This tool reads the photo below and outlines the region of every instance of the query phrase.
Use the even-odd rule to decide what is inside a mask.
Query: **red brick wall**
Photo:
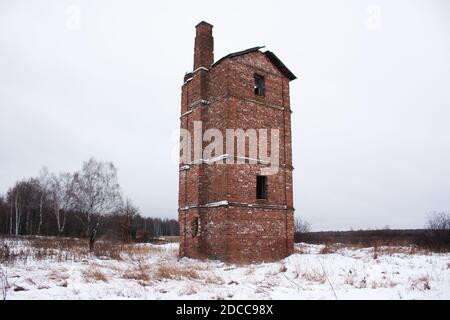
[[[225,129],[278,129],[280,133],[280,167],[278,173],[268,176],[268,200],[256,200],[256,177],[261,171],[263,164],[191,164],[187,170],[180,163],[179,205],[180,237],[180,256],[187,256],[197,258],[210,258],[239,263],[276,260],[285,257],[293,252],[293,237],[294,233],[292,183],[291,116],[289,96],[289,81],[269,60],[263,53],[258,51],[226,59],[208,70],[201,69],[186,77],[187,82],[182,86],[181,105],[181,128],[186,129],[193,135],[194,121],[203,121],[203,132],[210,128],[216,128],[222,131],[225,139]],[[254,73],[265,76],[265,98],[254,95]],[[196,57],[202,61],[209,60],[211,56],[201,51],[196,41]],[[193,236],[192,229],[194,219],[198,219],[199,232]],[[227,200],[222,206],[205,208],[204,205]],[[207,43],[206,51],[210,51],[210,44],[207,36],[202,35]],[[201,31],[209,33],[209,26],[205,25]],[[206,100],[209,104],[196,103],[201,100]],[[203,148],[210,142],[203,142]],[[226,153],[225,140],[223,153]]]
[[[244,207],[219,207],[204,209],[190,209],[188,214],[180,214],[180,227],[183,231],[186,226],[186,231],[180,234],[180,255],[195,258],[204,258],[217,259],[228,262],[239,263],[247,263],[279,260],[293,253],[293,210],[259,209],[255,209]],[[200,232],[194,237],[191,232],[192,220],[199,218]]]

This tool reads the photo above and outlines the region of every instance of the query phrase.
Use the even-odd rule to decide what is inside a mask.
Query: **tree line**
[[[295,228],[294,241],[298,243],[300,242],[316,244],[333,244],[337,243],[356,246],[355,245],[370,247],[383,246],[393,246],[413,245],[436,252],[450,252],[450,213],[443,212],[434,212],[428,216],[424,229],[403,229],[391,230],[388,225],[382,229],[341,231],[325,231],[311,232],[311,226],[307,221],[300,219],[295,219]]]
[[[112,240],[133,241],[147,241],[153,238],[163,236],[175,236],[179,234],[178,220],[143,217],[136,206],[128,199],[123,198],[117,175],[117,170],[113,163],[98,161],[92,158],[84,163],[81,169],[73,173],[67,172],[57,174],[50,172],[45,167],[41,170],[38,176],[16,182],[14,186],[10,188],[4,196],[0,196],[0,234],[13,236],[32,235],[88,238],[92,251],[95,241],[101,236]]]

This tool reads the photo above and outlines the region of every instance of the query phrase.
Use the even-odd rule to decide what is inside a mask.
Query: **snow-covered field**
[[[31,246],[28,240],[0,240],[0,245],[7,243],[12,253],[21,253],[24,257],[8,264],[2,263],[3,282],[7,279],[6,299],[450,299],[450,254],[436,254],[415,251],[407,247],[381,247],[376,250],[372,248],[348,248],[342,247],[334,252],[323,254],[323,246],[300,244],[296,245],[296,253],[282,261],[242,266],[226,264],[218,261],[199,261],[185,258],[177,259],[178,244],[157,245],[145,244],[127,246],[116,259],[63,252],[48,254],[52,250],[43,251]],[[0,275],[0,300],[2,296],[2,275]]]

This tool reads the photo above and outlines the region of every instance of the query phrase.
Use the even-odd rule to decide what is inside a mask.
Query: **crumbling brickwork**
[[[278,260],[293,253],[294,219],[292,174],[291,113],[289,94],[289,82],[296,78],[270,51],[263,52],[258,48],[254,48],[227,56],[214,63],[212,25],[202,21],[196,28],[196,34],[194,58],[194,70],[185,76],[181,99],[181,128],[190,132],[194,137],[194,121],[202,121],[202,127],[197,129],[201,135],[210,128],[220,129],[225,135],[226,129],[279,129],[279,171],[275,174],[267,176],[267,197],[263,200],[257,199],[256,190],[257,176],[261,175],[267,164],[263,162],[226,164],[219,161],[211,161],[195,154],[193,149],[191,155],[192,163],[180,163],[179,185],[180,256],[218,259],[223,261],[243,263]],[[255,74],[264,77],[265,84],[264,95],[256,95],[255,90]],[[222,154],[215,154],[213,157],[226,158],[226,151]],[[203,149],[211,142],[202,141]],[[248,140],[246,142],[246,155],[249,150]],[[268,151],[272,150],[269,142]]]

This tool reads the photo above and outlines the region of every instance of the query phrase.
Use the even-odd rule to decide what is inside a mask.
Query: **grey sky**
[[[294,203],[297,215],[309,220],[315,230],[378,227],[422,227],[427,214],[435,210],[450,210],[450,2],[446,0],[344,1],[184,1],[108,0],[34,1],[0,0],[0,193],[4,193],[18,179],[37,175],[43,165],[56,172],[77,170],[89,157],[113,161],[119,168],[120,181],[126,195],[136,203],[145,215],[177,218],[178,165],[172,162],[173,134],[179,127],[180,89],[184,73],[192,68],[195,25],[203,19],[214,25],[215,58],[257,45],[265,45],[277,54],[298,77],[291,85],[294,172]],[[73,23],[73,6],[80,9],[80,29]]]

